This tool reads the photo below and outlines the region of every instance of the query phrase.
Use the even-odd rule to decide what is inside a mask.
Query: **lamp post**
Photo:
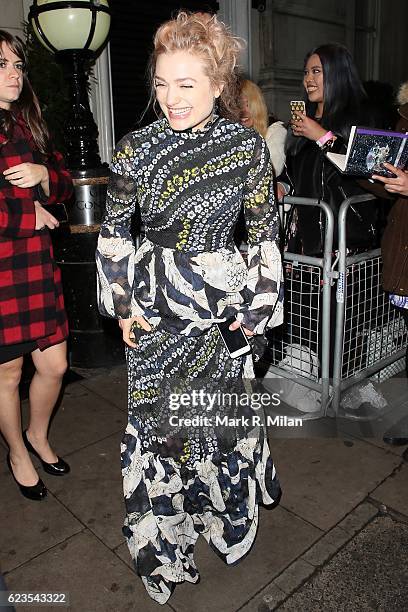
[[[67,147],[67,164],[71,171],[82,172],[101,167],[97,141],[98,131],[89,106],[86,67],[87,62],[94,60],[97,52],[107,39],[110,25],[110,10],[107,0],[34,0],[29,13],[29,19],[36,35],[42,44],[50,51],[54,53],[63,66],[69,79],[71,102],[71,112],[66,121],[65,136]]]
[[[66,161],[73,178],[76,198],[68,205],[69,231],[62,231],[54,235],[54,248],[62,273],[65,299],[70,327],[70,364],[80,367],[96,367],[117,362],[122,356],[122,347],[118,348],[118,337],[108,322],[99,316],[96,299],[96,275],[94,255],[98,233],[105,205],[107,181],[107,165],[101,163],[97,144],[98,130],[89,106],[87,66],[96,58],[98,50],[104,45],[109,33],[111,14],[108,0],[33,0],[29,13],[29,20],[38,39],[61,63],[69,84],[70,100],[70,111],[65,119],[64,137],[66,142]]]

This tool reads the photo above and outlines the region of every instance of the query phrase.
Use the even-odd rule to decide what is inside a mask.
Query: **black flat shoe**
[[[51,475],[55,475],[59,476],[67,474],[70,472],[70,467],[64,460],[59,457],[57,463],[48,463],[42,460],[40,456],[28,440],[26,431],[24,431],[22,435],[24,443],[28,451],[38,458],[40,460],[42,467],[44,471]]]
[[[18,486],[22,495],[27,498],[31,500],[40,501],[45,498],[47,494],[47,490],[44,484],[40,478],[36,484],[32,486],[25,486],[19,483],[15,477],[12,468],[10,459],[10,455],[8,452],[7,457],[7,464],[10,472],[14,480]]]

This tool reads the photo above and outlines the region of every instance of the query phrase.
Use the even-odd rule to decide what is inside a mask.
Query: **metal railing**
[[[376,249],[352,255],[347,250],[346,220],[349,208],[355,204],[371,204],[376,198],[368,193],[347,199],[342,203],[338,215],[338,249],[336,259],[332,253],[334,225],[333,213],[327,204],[314,199],[294,197],[284,197],[284,203],[299,206],[319,206],[325,215],[325,235],[323,257],[311,257],[288,252],[284,253],[283,260],[285,279],[285,318],[282,329],[273,330],[269,346],[268,359],[271,363],[268,373],[290,379],[321,394],[321,406],[319,412],[314,414],[313,418],[326,415],[331,404],[330,415],[338,415],[342,392],[358,382],[372,376],[403,357],[407,341],[407,333],[402,317],[396,308],[390,303],[388,294],[381,287],[382,250]],[[334,349],[331,355],[330,349],[334,343]],[[310,367],[313,356],[314,366]]]
[[[347,215],[351,205],[365,203],[370,206],[370,201],[375,200],[374,196],[365,194],[346,199],[340,207],[338,218],[339,245],[338,274],[336,297],[336,322],[333,376],[333,411],[336,416],[339,410],[342,392],[358,382],[371,376],[404,356],[407,339],[407,334],[403,320],[397,309],[390,303],[388,295],[382,288],[381,281],[382,258],[380,248],[355,255],[348,255],[346,243],[347,239],[346,227]]]
[[[285,197],[283,203],[297,206],[320,207],[325,217],[325,233],[322,257],[313,257],[287,252],[283,256],[285,292],[285,317],[282,329],[273,334],[269,345],[268,358],[271,362],[269,373],[293,380],[295,374],[296,382],[321,393],[321,410],[314,417],[320,416],[325,413],[329,399],[330,324],[331,299],[333,276],[332,269],[332,258],[334,223],[333,213],[327,203],[311,198]],[[281,214],[282,223],[285,227],[285,220]],[[280,365],[284,361],[285,366]]]

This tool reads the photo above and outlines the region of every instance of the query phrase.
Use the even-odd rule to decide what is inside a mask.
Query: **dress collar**
[[[174,130],[170,125],[166,117],[164,117],[164,121],[167,129],[172,133],[183,138],[196,139],[201,137],[211,131],[215,126],[218,122],[220,118],[218,114],[214,112],[212,116],[200,130],[193,131],[193,128],[189,128],[185,130]]]

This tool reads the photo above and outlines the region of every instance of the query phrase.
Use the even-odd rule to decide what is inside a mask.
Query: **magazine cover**
[[[408,134],[404,134],[396,132],[383,131],[364,128],[357,128],[354,137],[345,169],[346,174],[353,174],[363,176],[370,176],[374,174],[386,176],[391,175],[382,165],[385,161],[403,169],[407,165],[408,159]]]

